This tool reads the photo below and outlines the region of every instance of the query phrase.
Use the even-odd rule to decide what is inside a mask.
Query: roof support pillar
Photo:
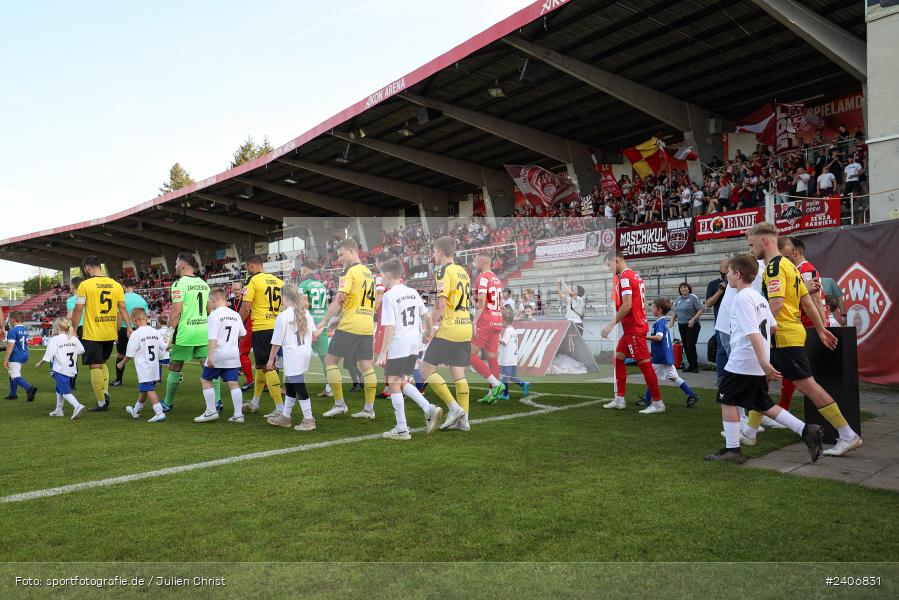
[[[796,35],[801,38],[862,83],[867,81],[867,47],[865,42],[842,29],[828,19],[793,0],[753,0],[754,3]]]

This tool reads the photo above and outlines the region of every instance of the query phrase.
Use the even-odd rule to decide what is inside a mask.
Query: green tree
[[[169,180],[166,182],[159,188],[160,194],[165,194],[182,188],[194,183],[196,182],[191,178],[189,173],[177,162],[171,167],[170,171]]]
[[[262,144],[256,144],[251,135],[234,151],[232,160],[229,168],[233,168],[257,158],[272,151],[273,149],[267,136],[265,136]]]
[[[22,285],[26,296],[32,296],[48,289],[61,282],[61,274],[57,272],[51,275],[39,274],[24,280]]]

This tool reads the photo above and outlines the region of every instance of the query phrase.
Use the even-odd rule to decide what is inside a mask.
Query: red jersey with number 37
[[[490,271],[486,271],[478,276],[477,283],[477,296],[486,295],[486,301],[485,308],[481,313],[480,318],[477,324],[478,329],[503,330],[502,309],[502,283],[494,273]]]
[[[648,323],[645,313],[645,286],[641,277],[631,269],[625,269],[618,277],[614,287],[615,291],[615,299],[616,311],[620,308],[623,298],[629,294],[632,298],[631,310],[621,321],[622,327],[625,334],[645,334],[648,330]]]

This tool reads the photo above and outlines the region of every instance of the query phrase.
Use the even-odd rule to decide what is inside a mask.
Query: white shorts
[[[14,362],[9,362],[8,374],[11,379],[15,379],[21,377],[22,363]]]
[[[676,369],[673,365],[657,364],[653,363],[653,368],[659,380],[675,380],[679,377]]]

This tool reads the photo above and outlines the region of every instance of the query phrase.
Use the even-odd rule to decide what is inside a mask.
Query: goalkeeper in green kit
[[[307,260],[301,264],[300,274],[301,282],[298,287],[300,294],[306,296],[308,308],[316,323],[323,319],[327,311],[329,294],[325,285],[315,276],[318,266],[314,260]],[[325,358],[328,351],[329,338],[327,334],[319,336],[313,343],[313,352],[318,355],[322,365],[323,373],[326,372]],[[325,390],[318,395],[321,397],[332,397],[330,386],[326,383]]]

